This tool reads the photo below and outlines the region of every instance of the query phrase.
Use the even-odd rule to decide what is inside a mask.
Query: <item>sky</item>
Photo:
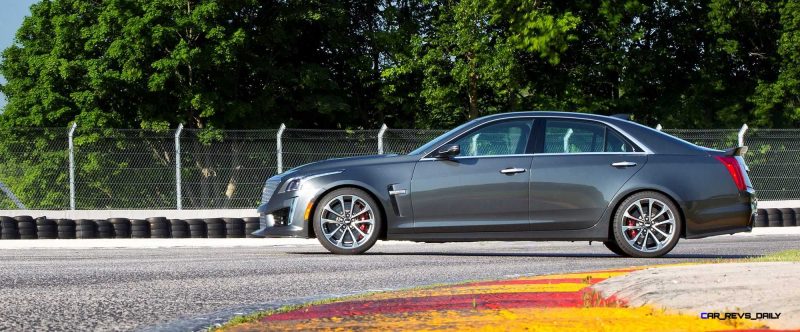
[[[14,40],[14,37],[24,18],[30,14],[29,7],[39,0],[0,0],[0,50],[3,50],[12,45]],[[0,109],[2,109],[6,103],[5,97],[0,92]],[[5,83],[5,81],[1,75],[0,78],[0,82]]]

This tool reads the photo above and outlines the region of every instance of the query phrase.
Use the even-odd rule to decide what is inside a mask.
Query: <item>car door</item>
[[[533,120],[529,118],[517,118],[493,122],[477,127],[444,145],[458,144],[460,148],[460,155],[450,158],[423,158],[416,164],[411,183],[411,195],[415,233],[526,231],[529,227],[529,169],[532,156],[527,153]]]
[[[601,122],[585,120],[558,118],[549,118],[542,121],[536,120],[542,138],[533,157],[531,168],[530,195],[531,230],[559,230],[582,229],[590,227],[597,223],[618,191],[647,161],[646,154],[614,129]]]

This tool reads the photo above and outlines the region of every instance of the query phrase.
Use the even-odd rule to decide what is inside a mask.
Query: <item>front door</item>
[[[453,232],[479,232],[524,231],[529,229],[529,183],[531,155],[526,153],[532,126],[530,117],[489,123],[467,133],[448,143],[460,145],[461,155],[448,159],[424,158],[416,164],[411,183],[411,195],[415,233]]]

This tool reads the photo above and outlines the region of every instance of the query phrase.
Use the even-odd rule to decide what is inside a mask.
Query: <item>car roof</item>
[[[665,133],[629,120],[627,120],[617,117],[593,114],[572,112],[542,111],[522,111],[518,112],[501,113],[486,116],[476,119],[476,124],[505,118],[526,117],[556,117],[599,121],[610,125],[630,138],[648,152],[658,154],[708,154],[710,149],[701,147]]]

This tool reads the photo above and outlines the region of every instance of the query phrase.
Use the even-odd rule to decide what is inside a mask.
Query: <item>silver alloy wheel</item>
[[[324,207],[321,212],[320,224],[323,235],[330,243],[339,248],[346,249],[351,249],[360,247],[370,239],[373,234],[375,227],[375,217],[373,208],[361,197],[354,195],[340,195],[330,200]]]
[[[675,236],[676,224],[675,215],[668,205],[659,200],[651,198],[643,198],[634,202],[627,207],[623,215],[623,220],[621,224],[622,233],[626,241],[636,250],[642,252],[653,252],[663,249]]]

